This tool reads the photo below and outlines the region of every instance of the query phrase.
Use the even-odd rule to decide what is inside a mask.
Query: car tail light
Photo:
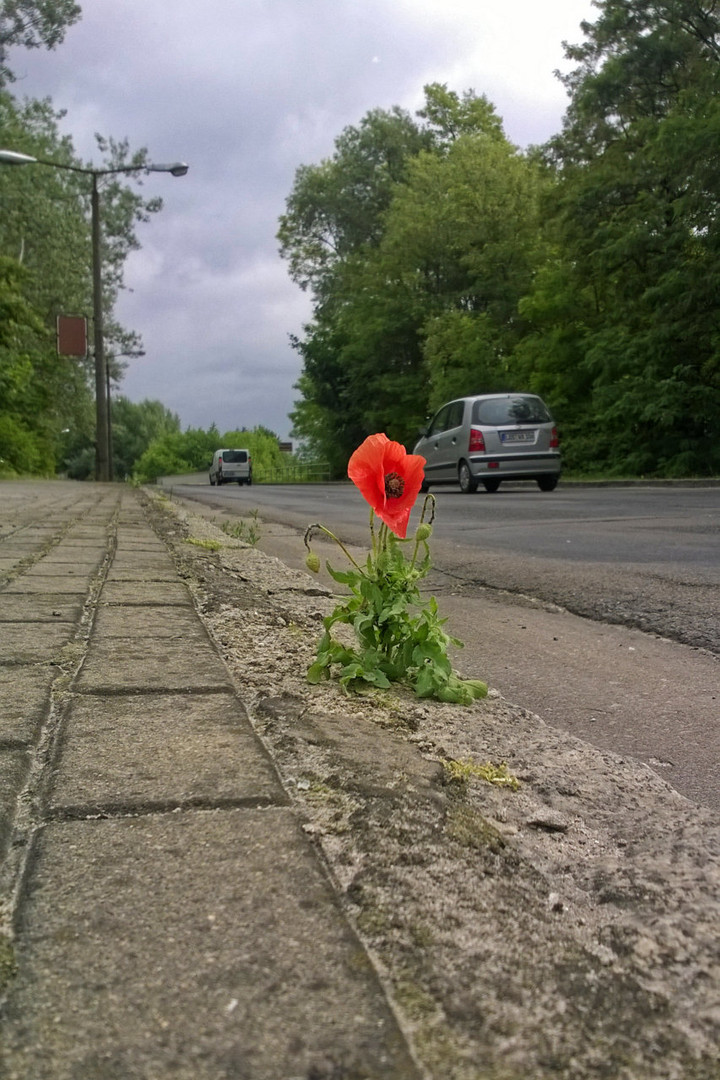
[[[559,439],[558,435],[557,428],[553,427],[551,434],[549,446],[552,448],[559,448]]]
[[[486,448],[483,435],[481,431],[477,429],[471,428],[470,433],[468,451],[471,452],[484,452]]]
[[[220,464],[220,466],[223,462],[222,456],[219,456],[218,459],[218,464]]]

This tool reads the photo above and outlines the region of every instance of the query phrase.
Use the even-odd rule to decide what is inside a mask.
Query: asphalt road
[[[515,485],[492,495],[464,496],[450,489],[438,489],[432,550],[435,569],[429,582],[453,633],[466,643],[455,662],[468,675],[484,678],[507,698],[539,714],[543,720],[603,747],[644,761],[690,799],[720,810],[720,487],[559,487],[554,493],[540,493],[534,485]],[[366,546],[368,511],[352,484],[306,487],[177,487],[176,494],[202,502],[212,515],[243,515],[256,508],[264,522],[260,546],[291,564],[303,566],[304,552],[298,531],[319,520],[351,545]],[[337,565],[341,557],[327,548],[324,553]]]

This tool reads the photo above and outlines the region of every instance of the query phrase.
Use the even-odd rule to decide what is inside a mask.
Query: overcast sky
[[[274,236],[298,167],[330,157],[336,135],[374,108],[398,105],[413,113],[422,104],[424,84],[441,81],[460,94],[469,88],[488,97],[502,117],[507,137],[521,147],[542,142],[559,130],[568,99],[553,71],[566,68],[561,41],[581,42],[580,21],[597,17],[589,0],[289,0],[91,0],[80,0],[84,15],[55,53],[14,51],[10,62],[19,77],[14,92],[32,97],[51,96],[55,108],[68,111],[62,125],[83,160],[99,163],[93,133],[128,139],[133,149],[145,146],[154,162],[185,161],[191,166],[184,179],[156,173],[146,180],[144,193],[162,195],[165,209],[137,230],[142,249],[129,258],[118,314],[123,325],[142,334],[146,357],[132,360],[120,390],[132,400],[158,399],[180,416],[183,427],[251,428],[262,423],[286,439],[301,361],[288,342],[310,315],[309,298],[290,281]]]

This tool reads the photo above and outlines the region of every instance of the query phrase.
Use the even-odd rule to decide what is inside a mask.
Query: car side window
[[[440,433],[446,430],[448,426],[448,419],[450,407],[451,406],[447,405],[442,407],[434,417],[428,430],[428,436],[432,436]]]
[[[449,412],[447,426],[448,429],[456,428],[462,425],[463,419],[465,402],[462,400],[458,400],[449,404]]]

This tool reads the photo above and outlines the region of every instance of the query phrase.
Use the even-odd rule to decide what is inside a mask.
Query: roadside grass
[[[239,539],[253,547],[257,545],[261,535],[259,519],[259,509],[256,508],[250,512],[250,520],[224,521],[219,526],[225,534],[235,539]]]

